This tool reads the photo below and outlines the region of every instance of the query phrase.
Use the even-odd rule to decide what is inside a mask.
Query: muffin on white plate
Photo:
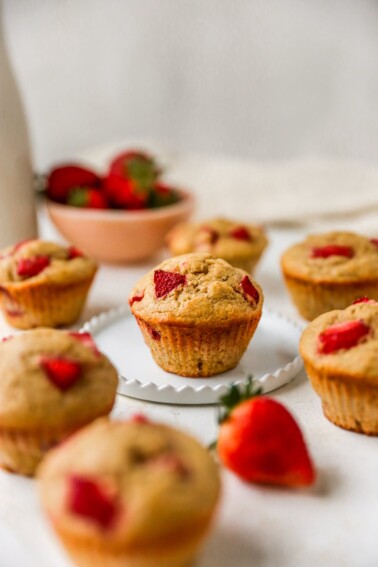
[[[169,258],[139,280],[130,295],[129,304],[155,361],[164,370],[183,376],[192,377],[207,377],[224,372],[236,366],[241,358],[254,334],[262,314],[263,294],[261,287],[244,271],[232,266],[222,259],[203,253],[195,253]]]

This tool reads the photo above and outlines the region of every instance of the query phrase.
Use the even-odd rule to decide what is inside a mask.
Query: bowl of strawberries
[[[194,198],[190,192],[165,184],[162,180],[162,172],[156,160],[145,152],[132,150],[121,153],[112,160],[105,175],[101,175],[91,169],[75,163],[62,164],[52,169],[47,176],[45,189],[47,210],[52,221],[63,236],[71,243],[99,261],[114,263],[127,263],[140,261],[152,256],[163,246],[166,234],[177,223],[188,219],[194,208]]]

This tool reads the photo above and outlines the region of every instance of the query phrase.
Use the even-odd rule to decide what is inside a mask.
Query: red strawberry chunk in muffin
[[[144,297],[144,293],[140,294],[142,295],[136,295],[132,297],[129,301],[130,308],[135,302],[140,302]]]
[[[149,334],[152,338],[153,339],[157,341],[161,340],[161,336],[160,332],[154,329],[151,325],[146,322],[145,321],[145,325]]]
[[[257,304],[259,300],[259,294],[258,290],[254,287],[249,277],[248,276],[244,276],[240,284],[242,288],[244,293],[248,298],[252,298],[255,303]]]
[[[41,359],[40,364],[49,379],[56,387],[62,391],[65,391],[74,385],[80,377],[82,370],[81,366],[78,362],[62,357],[48,357],[46,356]]]
[[[331,256],[342,256],[348,258],[353,257],[354,253],[353,248],[349,246],[333,245],[325,245],[327,246],[317,247],[313,248],[311,252],[311,258],[327,258]]]
[[[145,424],[151,423],[150,421],[144,414],[140,413],[137,413],[132,416],[131,415],[130,421],[134,423]]]
[[[98,482],[83,476],[74,475],[69,478],[68,503],[68,509],[75,514],[83,518],[85,518],[93,522],[103,529],[108,529],[113,523],[117,513],[117,507],[114,498],[110,498],[103,488]]]
[[[84,256],[84,253],[80,250],[77,248],[73,246],[71,246],[68,250],[68,254],[67,259],[69,260]]]
[[[376,300],[372,300],[366,296],[362,296],[364,297],[357,298],[352,304],[354,305],[360,303],[366,303],[370,301],[376,302],[374,301]]]
[[[252,239],[251,235],[247,229],[247,228],[243,226],[239,226],[230,231],[230,236],[238,240],[251,241]]]
[[[330,354],[342,349],[349,349],[355,346],[364,338],[366,338],[370,331],[370,327],[361,320],[354,320],[335,324],[329,327],[318,336],[318,349],[321,354]]]
[[[30,278],[35,276],[42,272],[45,268],[49,266],[50,262],[50,257],[46,255],[39,255],[28,258],[23,258],[18,261],[16,270],[18,276],[26,278]]]
[[[187,282],[186,276],[179,273],[174,272],[170,272],[162,270],[155,270],[154,274],[155,294],[158,299],[164,297],[174,289],[181,285],[185,285]]]
[[[100,354],[100,351],[99,351],[95,342],[91,334],[87,332],[69,332],[69,335],[79,341],[84,345],[91,349],[95,354]]]
[[[201,232],[203,232],[207,234],[209,238],[211,244],[215,244],[219,239],[220,236],[218,232],[214,229],[210,227],[204,226],[205,227],[201,227]]]
[[[150,461],[150,464],[156,468],[164,471],[171,472],[176,474],[183,479],[189,477],[190,473],[189,469],[183,462],[180,458],[175,455],[171,454],[163,454]]]

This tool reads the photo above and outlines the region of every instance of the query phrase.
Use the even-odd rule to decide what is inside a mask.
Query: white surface
[[[229,472],[222,471],[224,489],[222,501],[214,528],[195,567],[374,567],[378,565],[377,525],[378,521],[378,438],[371,438],[339,429],[323,417],[319,400],[311,388],[303,370],[292,382],[273,393],[273,397],[286,405],[300,423],[318,472],[318,482],[310,490],[292,491],[246,485]],[[20,563],[20,567],[28,567],[35,563],[39,567],[67,567],[72,566],[46,522],[38,504],[37,483],[0,471],[0,525],[13,533],[21,552],[29,558],[28,563]],[[144,412],[152,419],[157,419],[187,430],[206,444],[216,437],[216,406],[184,406],[150,403],[119,396],[113,414],[114,418],[125,418],[136,412]],[[255,276],[263,288],[267,308],[281,312],[298,321],[300,321],[286,294],[279,270],[279,256],[288,245],[302,237],[305,230],[274,230],[269,231],[270,245]],[[119,267],[102,266],[96,280],[81,322],[125,301],[137,279],[160,260],[156,257],[144,265]],[[14,558],[0,540],[0,567],[13,567]],[[43,235],[51,238],[55,234],[47,222],[42,222]],[[9,334],[12,330],[0,320],[1,335]],[[345,225],[353,226],[352,220],[344,220]]]
[[[163,403],[191,405],[213,404],[218,402],[220,396],[226,392],[231,384],[245,383],[247,376],[252,375],[259,382],[265,393],[275,390],[292,380],[304,365],[298,354],[298,342],[301,332],[299,326],[275,312],[265,310],[254,337],[236,368],[229,371],[210,378],[187,378],[166,372],[156,365],[148,348],[144,342],[141,332],[127,305],[123,304],[119,307],[95,317],[83,326],[83,330],[92,333],[100,350],[110,358],[118,370],[120,377],[119,393],[138,399]]]
[[[36,166],[40,168],[74,155],[81,149],[111,140],[132,137],[155,139],[182,150],[242,156],[258,160],[278,160],[317,155],[376,161],[378,145],[378,3],[374,0],[145,0],[3,0],[7,38],[28,113]]]

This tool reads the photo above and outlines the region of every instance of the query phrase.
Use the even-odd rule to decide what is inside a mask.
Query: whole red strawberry
[[[112,203],[117,207],[132,209],[138,209],[145,208],[152,205],[148,203],[150,197],[153,191],[155,183],[160,172],[159,168],[153,158],[149,155],[143,152],[137,151],[128,151],[120,154],[112,161],[109,168],[109,172],[105,180],[104,187],[107,194]]]
[[[236,385],[232,386],[229,393],[220,399],[226,407],[220,416],[220,428],[217,446],[219,457],[224,465],[246,481],[256,483],[269,484],[293,487],[309,486],[315,481],[315,471],[301,432],[295,420],[286,408],[280,403],[269,397],[255,396],[260,392],[253,388],[250,380],[242,392]]]
[[[47,187],[46,189],[48,197],[53,200],[58,202],[65,203],[71,190],[76,187],[91,187],[93,188],[100,187],[101,183],[101,178],[94,172],[86,168],[84,168],[75,164],[68,164],[66,165],[62,165],[51,170],[47,178]]]
[[[135,150],[130,150],[117,155],[112,161],[109,167],[109,173],[120,175],[125,178],[129,178],[139,180],[142,185],[152,185],[158,176],[160,171],[154,159],[148,153]]]
[[[104,179],[104,190],[108,198],[115,207],[134,210],[146,208],[149,195],[147,191],[139,189],[138,184],[132,179],[122,177],[121,175],[111,173]]]
[[[153,186],[149,195],[148,202],[148,208],[156,208],[173,204],[179,201],[179,197],[177,193],[172,187],[160,182],[156,182]]]
[[[105,195],[100,190],[86,187],[77,187],[70,190],[67,200],[67,204],[73,206],[78,207],[100,209],[104,209],[108,208],[108,201]]]

